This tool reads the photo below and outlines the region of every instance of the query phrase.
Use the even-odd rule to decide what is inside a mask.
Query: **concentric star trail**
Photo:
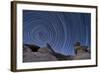
[[[91,40],[90,42],[91,36],[90,38],[91,32],[90,26],[91,18],[91,14],[89,13],[81,13],[65,12],[59,12],[47,11],[43,11],[27,10],[23,10],[23,43],[34,44],[39,45],[41,47],[45,47],[48,42],[56,52],[58,52],[62,53],[66,55],[71,54],[73,55],[74,54],[73,49],[74,47],[73,46],[75,42],[79,41],[84,45],[86,45],[90,47],[90,44]]]

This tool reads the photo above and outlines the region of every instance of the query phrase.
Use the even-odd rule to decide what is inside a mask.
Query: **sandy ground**
[[[30,48],[25,48],[23,51],[23,62],[35,62],[48,61],[55,61],[60,60],[61,57],[61,60],[79,60],[86,59],[90,59],[91,58],[91,54],[88,52],[84,52],[82,49],[78,50],[78,54],[74,56],[67,56],[59,54],[53,55],[51,50],[45,47],[44,48],[40,48],[37,52],[33,52]],[[72,59],[70,59],[70,58],[71,58]]]
[[[45,49],[42,48],[37,52],[28,51],[23,53],[23,62],[33,62],[46,61],[57,61],[57,58],[54,56],[49,52],[47,52],[48,50],[44,48]]]

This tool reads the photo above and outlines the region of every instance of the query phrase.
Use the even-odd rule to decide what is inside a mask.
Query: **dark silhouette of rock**
[[[51,46],[49,46],[51,45],[47,43],[47,47],[51,50],[52,54],[59,60],[72,60],[73,58],[73,57],[69,55],[67,56],[60,53],[55,52]]]
[[[76,42],[74,46],[75,48],[75,53],[77,56],[77,51],[82,50],[82,51],[90,53],[89,48],[88,50],[88,46],[84,46],[80,44],[82,43],[78,42]]]
[[[56,54],[52,54],[59,60],[72,60],[73,58],[73,56],[69,55],[67,55],[67,56],[60,53],[54,53]]]
[[[84,51],[89,53],[90,51],[89,52],[88,46],[81,46],[81,47]]]
[[[32,44],[24,44],[23,47],[24,51],[23,52],[23,62],[33,62],[48,61],[55,61],[70,60],[75,60],[86,59],[90,59],[91,55],[90,57],[90,51],[89,53],[90,49],[88,49],[88,46],[84,46],[79,43],[81,42],[78,42],[74,45],[75,49],[75,53],[76,51],[75,56],[69,55],[65,55],[61,53],[56,52],[48,42],[46,45],[46,47],[40,47],[36,45]]]
[[[80,46],[82,44],[80,42],[76,42],[74,46]]]
[[[25,44],[23,45],[29,47],[32,51],[33,52],[37,52],[40,47],[36,45],[32,44]]]
[[[23,58],[23,62],[34,62],[47,61],[52,61],[65,60],[72,60],[72,56],[67,56],[60,53],[55,52],[54,49],[50,46],[51,45],[47,43],[47,45],[48,46],[44,47],[41,48],[35,45],[31,44],[24,44]]]
[[[75,46],[74,44],[75,54],[74,59],[78,59],[76,60],[81,59],[90,59],[91,58],[90,49],[88,49],[88,46],[81,45],[79,41],[78,43],[76,42]]]
[[[50,49],[52,54],[56,53],[52,48],[50,45],[50,44],[47,43],[47,48],[49,48]]]
[[[51,52],[51,50],[46,47],[42,47],[44,48],[40,48],[35,52],[30,51],[32,52],[30,52],[26,51],[28,52],[23,52],[23,62],[35,62],[48,61],[57,61],[57,58],[49,52]],[[24,48],[27,49],[29,48]]]

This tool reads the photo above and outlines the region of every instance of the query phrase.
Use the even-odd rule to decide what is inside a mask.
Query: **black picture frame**
[[[98,25],[97,27],[98,18],[98,14],[97,16],[98,12],[97,14],[98,10],[98,7],[96,6],[85,5],[81,5],[67,4],[53,3],[48,3],[38,2],[34,2],[20,1],[12,1],[11,4],[11,71],[15,72],[26,71],[30,71],[45,70],[59,69],[63,69],[76,68],[91,67],[96,67],[98,64],[98,60],[97,51],[98,53],[97,49],[98,51],[97,47],[97,43],[98,37],[97,38],[98,33],[97,29]],[[95,24],[94,24],[96,28],[95,29],[95,35],[96,33],[95,37],[96,35],[95,44],[95,64],[87,65],[73,66],[65,66],[57,67],[43,68],[37,68],[23,69],[17,69],[17,54],[18,56],[17,51],[17,27],[18,29],[17,24],[18,24],[17,21],[17,5],[19,4],[24,4],[28,5],[26,4],[31,5],[36,5],[51,6],[66,7],[71,7],[75,8],[73,7],[80,8],[95,9],[96,10],[95,15],[96,13],[95,18]]]

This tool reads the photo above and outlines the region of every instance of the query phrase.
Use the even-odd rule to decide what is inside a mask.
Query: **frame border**
[[[47,70],[62,69],[69,69],[70,67],[70,69],[74,68],[78,68],[91,67],[97,67],[98,65],[98,40],[97,42],[98,38],[98,22],[97,24],[98,20],[98,16],[97,18],[98,14],[98,7],[97,6],[83,5],[69,4],[54,3],[50,3],[40,2],[35,2],[21,1],[11,1],[11,71],[16,72],[28,71],[32,71]],[[16,9],[17,11],[17,4],[28,4],[43,5],[56,6],[60,6],[75,7],[90,8],[95,8],[96,10],[96,64],[94,65],[90,65],[76,66],[63,67],[59,67],[45,68],[41,68],[33,69],[35,68],[31,69],[17,69],[17,61],[16,63],[17,59],[17,56],[16,58],[17,54],[16,52],[17,46],[16,47],[17,41],[17,26],[16,28],[17,24],[17,21],[16,23],[17,17],[16,15],[17,13]]]

